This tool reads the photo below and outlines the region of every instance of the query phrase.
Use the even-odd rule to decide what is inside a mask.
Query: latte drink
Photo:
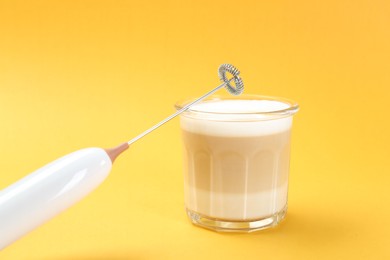
[[[259,96],[245,96],[236,98],[208,100],[194,106],[181,116],[181,124],[184,147],[184,171],[185,203],[188,215],[193,223],[210,229],[224,231],[251,231],[275,225],[285,216],[287,205],[287,198],[290,152],[290,131],[292,123],[292,115],[298,108],[287,102]]]

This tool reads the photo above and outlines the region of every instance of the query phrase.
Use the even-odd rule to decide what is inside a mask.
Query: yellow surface
[[[390,2],[386,0],[271,1],[11,1],[0,0],[0,190],[54,159],[77,149],[91,146],[110,147],[129,139],[173,112],[173,104],[179,99],[198,96],[219,84],[216,71],[220,63],[229,62],[239,67],[246,86],[245,93],[283,96],[297,101],[302,106],[294,122],[289,198],[289,209],[286,220],[277,228],[252,234],[220,234],[192,226],[187,219],[183,207],[182,162],[180,133],[177,119],[137,143],[116,161],[110,177],[96,190],[81,202],[7,248],[0,253],[0,259],[346,259],[384,259],[390,257],[390,169],[389,165],[390,129],[389,117],[390,79]]]

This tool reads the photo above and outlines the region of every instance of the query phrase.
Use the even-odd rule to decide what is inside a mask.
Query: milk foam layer
[[[250,113],[271,112],[286,109],[290,106],[288,104],[281,102],[269,100],[221,100],[217,101],[208,101],[197,104],[191,107],[191,110],[203,112],[228,113]]]
[[[289,108],[288,104],[282,102],[267,100],[219,100],[215,101],[206,101],[192,106],[190,110],[182,114],[181,119],[181,126],[184,130],[195,133],[208,135],[221,136],[231,136],[233,137],[267,135],[288,130],[291,126],[292,122],[292,116],[282,117],[275,117],[275,115],[260,114],[263,113],[277,111]]]

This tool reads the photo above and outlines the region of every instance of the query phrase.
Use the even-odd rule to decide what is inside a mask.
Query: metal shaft
[[[130,145],[146,135],[153,131],[159,127],[172,119],[190,108],[192,106],[197,103],[201,101],[210,95],[214,93],[226,85],[226,81],[220,85],[197,99],[188,104],[173,114],[163,120],[145,131],[132,139],[128,141],[128,145]],[[227,81],[229,82],[235,78],[231,78],[231,79]]]

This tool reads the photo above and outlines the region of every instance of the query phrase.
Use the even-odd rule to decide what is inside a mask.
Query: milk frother
[[[64,156],[46,165],[23,178],[17,182],[0,191],[0,250],[4,248],[35,228],[42,224],[80,200],[98,186],[108,175],[116,158],[133,143],[188,109],[195,104],[224,87],[233,95],[238,95],[243,92],[244,86],[242,79],[239,76],[240,73],[237,68],[229,64],[222,64],[219,68],[218,73],[222,82],[219,86],[195,100],[173,114],[127,142],[111,149],[93,148],[87,148],[79,150]],[[228,71],[233,77],[229,79],[226,74]],[[235,86],[232,86],[232,80]]]

